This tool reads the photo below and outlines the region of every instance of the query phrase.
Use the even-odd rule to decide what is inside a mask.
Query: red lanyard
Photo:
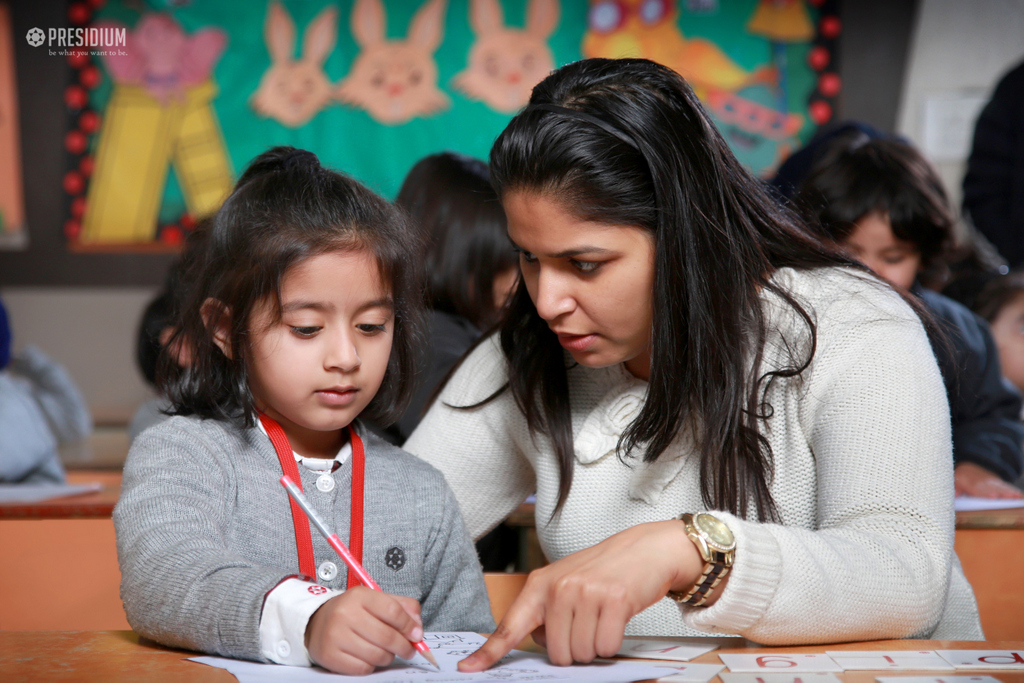
[[[363,443],[354,429],[350,426],[348,430],[352,447],[352,475],[350,535],[348,547],[358,562],[362,564],[363,536],[364,470],[364,454]],[[309,522],[308,518],[296,502],[289,497],[296,540],[300,573],[316,578],[317,573]],[[284,473],[290,477],[301,490],[302,485],[297,463],[285,432],[275,420],[260,412],[259,417],[275,449]],[[348,571],[347,589],[361,584],[354,572]]]

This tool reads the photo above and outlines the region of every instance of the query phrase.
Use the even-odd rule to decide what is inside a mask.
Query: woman
[[[927,335],[915,311],[893,290],[813,238],[738,164],[684,80],[665,67],[643,60],[585,60],[561,68],[536,87],[529,106],[513,119],[491,148],[491,176],[507,213],[509,236],[519,250],[522,277],[498,336],[486,339],[468,356],[405,446],[444,471],[474,537],[486,532],[536,487],[538,535],[551,564],[535,572],[488,644],[461,664],[465,672],[488,667],[531,631],[545,643],[552,661],[561,665],[615,653],[625,633],[659,635],[739,634],[768,645],[901,637],[982,637],[973,596],[953,553],[954,513],[948,406]],[[705,509],[712,515],[676,519]]]

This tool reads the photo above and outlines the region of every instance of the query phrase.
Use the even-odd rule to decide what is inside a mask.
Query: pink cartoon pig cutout
[[[558,24],[560,11],[559,0],[530,0],[527,11],[526,27],[522,30],[505,27],[500,1],[496,0],[471,0],[470,22],[476,37],[469,54],[468,67],[457,75],[452,83],[470,98],[482,101],[496,111],[508,113],[515,112],[527,104],[533,87],[554,69],[554,59],[547,42]]]
[[[161,13],[144,14],[134,28],[126,32],[126,44],[123,49],[106,51],[102,58],[114,82],[123,85],[140,86],[161,104],[166,104],[173,98],[179,101],[184,99],[187,89],[208,80],[214,67],[226,47],[227,37],[222,30],[214,28],[201,29],[188,36],[172,16]],[[116,22],[103,21],[93,25],[99,28],[125,28]]]
[[[364,109],[375,121],[390,125],[404,124],[413,118],[427,116],[449,107],[450,99],[438,88],[438,69],[433,55],[441,43],[443,35],[446,0],[428,0],[415,14],[405,40],[386,40],[386,17],[382,0],[356,0],[351,17],[352,32],[361,49],[348,75],[338,86],[336,96],[340,101]]]
[[[296,128],[304,125],[333,100],[333,88],[324,71],[324,64],[336,42],[338,12],[336,8],[329,6],[322,10],[306,28],[303,39],[302,56],[295,60],[296,29],[292,18],[279,2],[273,0],[269,5],[264,27],[264,38],[272,61],[250,101],[255,111],[262,116],[274,119],[286,126]]]

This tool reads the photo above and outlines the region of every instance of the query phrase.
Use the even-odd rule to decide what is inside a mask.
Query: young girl
[[[906,143],[854,133],[831,140],[801,186],[797,201],[812,224],[818,225],[824,237],[840,244],[883,279],[917,296],[940,323],[949,343],[934,346],[946,385],[951,413],[956,491],[961,494],[993,498],[1019,498],[1022,493],[1012,485],[1024,468],[1021,446],[1024,430],[1019,421],[1021,398],[1003,378],[998,351],[988,326],[960,304],[920,285],[921,274],[940,270],[953,241],[953,218],[939,177],[920,153]]]
[[[296,665],[316,664],[336,672],[359,675],[391,662],[394,656],[411,657],[424,629],[490,631],[493,625],[480,567],[453,497],[439,472],[353,424],[361,413],[386,423],[402,410],[418,331],[413,241],[397,209],[354,181],[321,167],[313,153],[276,147],[254,160],[211,224],[202,273],[192,283],[175,328],[192,353],[189,367],[171,367],[166,388],[177,416],[147,431],[134,442],[124,470],[123,493],[114,515],[122,577],[121,592],[128,620],[137,633],[166,644],[228,656]],[[291,471],[308,498],[354,552],[385,592],[375,592],[349,581],[347,566],[292,506],[278,479]]]

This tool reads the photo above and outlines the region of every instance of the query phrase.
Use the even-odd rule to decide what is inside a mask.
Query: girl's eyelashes
[[[376,334],[386,332],[387,328],[386,322],[383,324],[358,324],[357,328],[361,331],[368,334]]]
[[[313,336],[323,328],[316,326],[292,326],[291,329],[293,333],[302,338],[309,338]]]

